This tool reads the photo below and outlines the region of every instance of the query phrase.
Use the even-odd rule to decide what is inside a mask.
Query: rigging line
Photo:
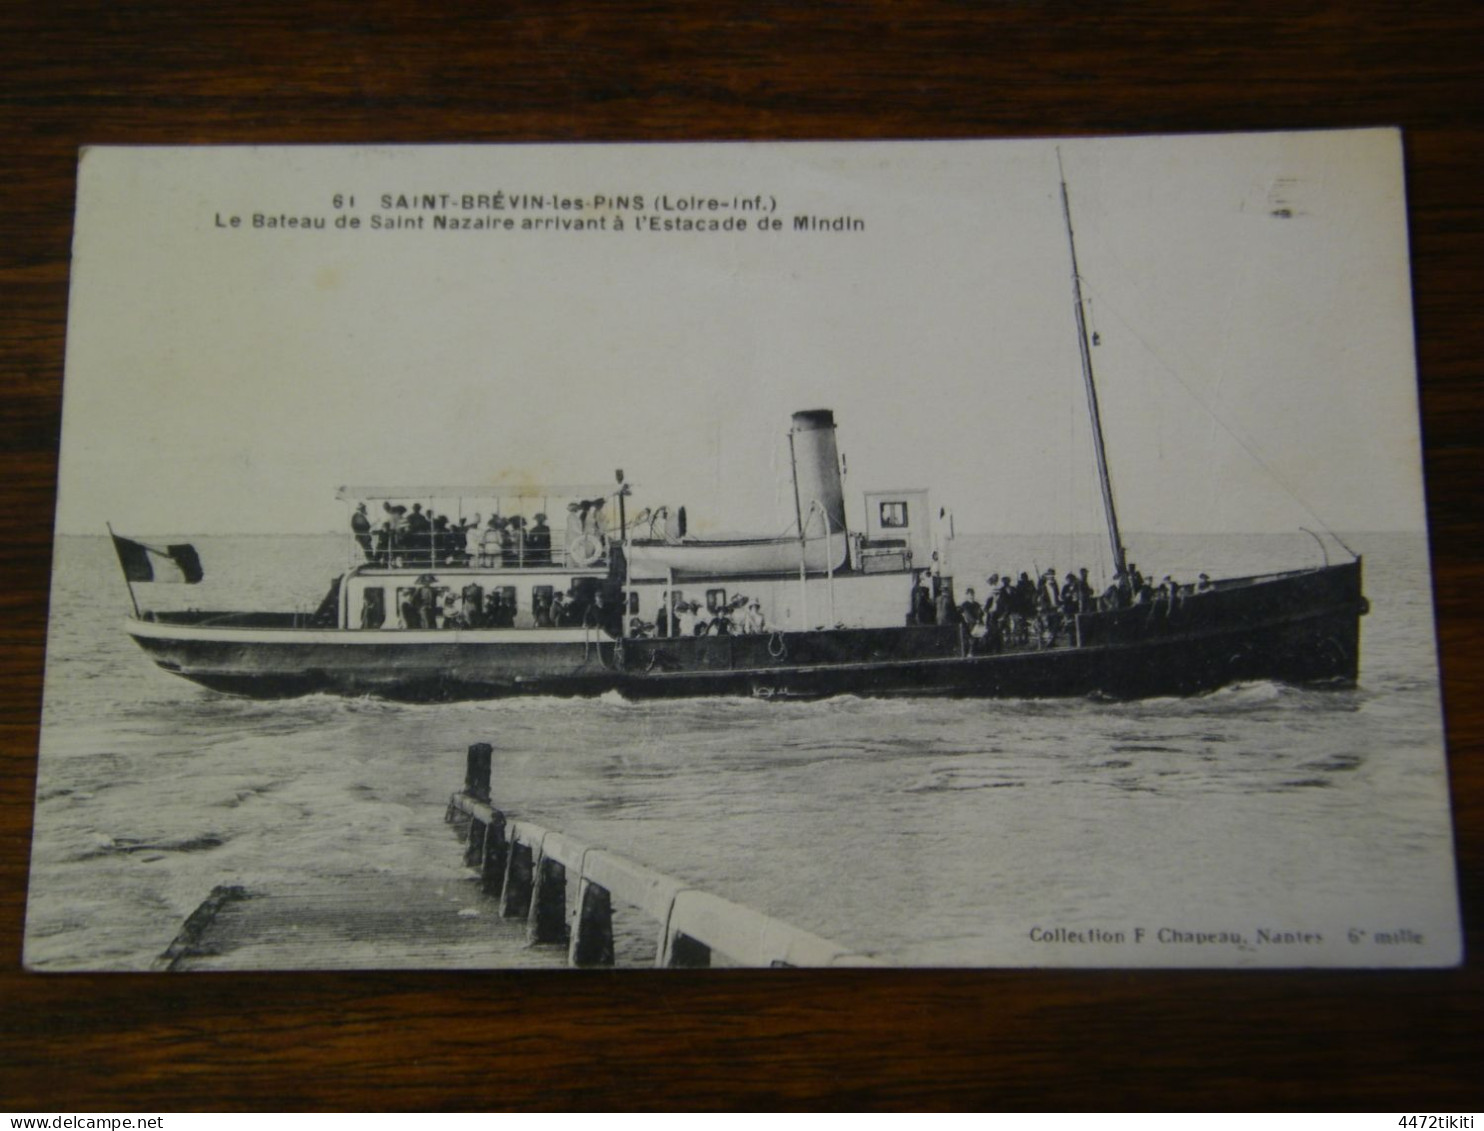
[[[1339,537],[1294,487],[1264,460],[1254,444],[1226,422],[1216,410],[1188,383],[1182,375],[1138,329],[1106,295],[1102,295],[1104,302],[1121,324],[1143,345],[1150,355],[1211,418],[1214,422],[1234,440],[1272,480],[1288,494],[1325,532],[1339,541]]]
[[[1103,504],[1112,555],[1119,573],[1125,571],[1125,552],[1118,522],[1102,427],[1085,312],[1068,189],[1058,147],[1057,155],[1061,192],[1061,202],[1068,244],[1074,313],[1082,372]]]
[[[1073,397],[1069,395],[1065,397],[1067,436],[1067,510],[1066,517],[1068,558],[1075,558],[1075,534],[1078,522],[1080,501],[1078,488],[1079,480],[1078,454],[1081,448],[1077,440],[1076,427],[1079,414]]]

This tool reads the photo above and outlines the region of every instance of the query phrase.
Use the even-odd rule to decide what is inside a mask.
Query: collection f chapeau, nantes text
[[[375,201],[378,210],[361,216],[354,194],[335,194],[330,214],[301,214],[258,212],[214,215],[215,228],[282,231],[363,230],[374,231],[505,232],[770,233],[856,233],[866,231],[865,219],[851,215],[793,214],[786,219],[777,215],[777,199],[763,194],[727,197],[687,194],[566,196],[561,194],[498,193],[486,194],[381,194]]]
[[[1034,943],[1082,945],[1113,945],[1154,943],[1166,946],[1233,946],[1243,949],[1258,947],[1300,947],[1323,945],[1326,939],[1322,931],[1261,927],[1250,932],[1241,930],[1205,930],[1170,927],[1121,929],[1049,927],[1037,925],[1029,929],[1027,936]],[[1410,928],[1400,928],[1376,931],[1350,927],[1342,935],[1351,946],[1421,946],[1425,941],[1422,933]]]

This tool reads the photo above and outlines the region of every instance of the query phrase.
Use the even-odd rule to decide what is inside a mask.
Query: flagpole
[[[140,611],[131,582],[128,577],[125,571],[124,576],[136,619],[142,619]],[[117,556],[117,549],[116,536],[111,526],[111,523],[106,522],[106,526],[110,535],[111,540],[115,549],[115,556]]]

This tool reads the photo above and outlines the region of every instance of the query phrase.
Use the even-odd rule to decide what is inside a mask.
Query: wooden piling
[[[710,968],[712,951],[709,946],[681,932],[674,932],[670,937],[664,965],[670,968]]]
[[[507,853],[507,864],[503,880],[500,908],[501,916],[507,918],[524,918],[528,916],[531,904],[533,873],[532,848],[513,838]]]
[[[482,890],[484,894],[495,897],[502,895],[508,856],[508,847],[505,830],[505,816],[497,810],[492,812],[490,823],[486,826],[483,848],[483,858],[479,863]]]
[[[568,934],[566,915],[566,868],[561,862],[542,854],[536,864],[528,920],[528,940],[531,944],[566,943]]]
[[[569,955],[569,964],[576,966],[612,966],[614,962],[612,903],[609,891],[600,885],[584,880],[580,886],[576,929],[573,933]]]
[[[713,957],[731,966],[816,966],[875,965],[874,960],[754,910],[689,887],[677,879],[626,858],[526,820],[511,820],[472,791],[487,792],[488,743],[471,745],[465,790],[451,797],[448,816],[467,836],[466,863],[478,872],[483,892],[497,897],[500,917],[525,919],[530,944],[565,944],[568,964],[579,966],[610,966],[615,963],[614,902],[659,924],[654,961],[659,967],[702,968],[712,966]],[[567,884],[569,870],[575,885],[574,913],[568,917]]]
[[[482,742],[470,745],[467,752],[465,792],[478,800],[489,802],[491,797],[492,745]]]
[[[465,867],[481,867],[484,859],[487,835],[487,827],[485,823],[477,818],[472,818],[469,823],[464,858]]]

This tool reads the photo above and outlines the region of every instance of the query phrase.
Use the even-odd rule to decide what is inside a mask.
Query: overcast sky
[[[1100,522],[1079,363],[1054,143],[945,142],[876,144],[323,148],[92,149],[81,163],[70,310],[58,524],[63,533],[133,533],[310,532],[345,528],[340,484],[608,483],[622,466],[643,503],[685,503],[700,529],[774,532],[792,518],[785,433],[793,410],[832,407],[849,470],[850,518],[864,489],[925,486],[955,511],[959,533],[1095,530]],[[1388,131],[1059,142],[1070,191],[1115,491],[1124,528],[1131,531],[1420,530],[1423,525],[1400,137]],[[757,212],[660,212],[659,196],[763,199],[784,230],[756,231]],[[633,219],[743,216],[745,232],[647,231]],[[517,230],[522,219],[625,219],[625,231]],[[434,230],[433,215],[513,218],[516,231]],[[794,231],[795,215],[860,218],[863,231]],[[449,194],[452,207],[383,210],[382,195]],[[325,218],[327,229],[253,228],[253,215]],[[594,209],[596,196],[643,195],[645,208]],[[463,208],[462,196],[501,192],[505,209]],[[425,219],[423,228],[373,229],[385,216]],[[547,196],[542,208],[511,208],[520,193]],[[582,211],[553,208],[556,195],[585,202]]]

